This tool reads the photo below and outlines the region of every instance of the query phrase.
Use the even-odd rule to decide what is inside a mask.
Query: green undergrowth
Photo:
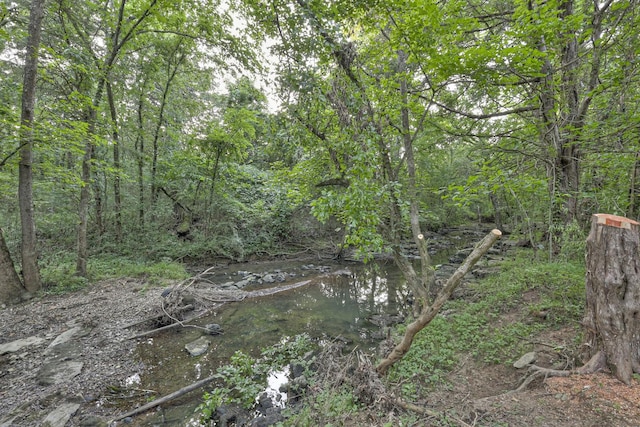
[[[146,261],[108,254],[92,256],[88,263],[88,278],[75,276],[76,260],[75,254],[69,253],[51,255],[41,262],[41,274],[45,292],[52,294],[62,294],[83,289],[93,282],[104,280],[120,278],[130,278],[143,279],[146,287],[158,286],[163,286],[188,277],[184,265],[170,260]]]
[[[292,364],[297,364],[303,368],[308,377],[312,360],[310,355],[315,348],[313,342],[308,335],[302,334],[291,338],[283,339],[280,343],[262,350],[260,356],[255,358],[239,351],[232,356],[228,364],[219,367],[215,375],[217,379],[216,386],[211,391],[204,393],[203,401],[196,410],[200,414],[201,424],[206,424],[213,420],[216,409],[223,405],[237,405],[249,410],[254,409],[257,403],[257,397],[267,386],[267,378],[270,373],[282,371]]]
[[[438,316],[422,331],[417,335],[410,350],[401,361],[390,370],[389,378],[392,383],[401,384],[401,390],[407,398],[414,398],[434,387],[446,387],[446,375],[456,368],[461,361],[471,356],[476,363],[494,364],[503,363],[510,364],[525,352],[531,351],[535,336],[545,330],[575,324],[580,321],[584,308],[584,264],[578,261],[548,262],[535,261],[529,252],[520,252],[515,258],[502,263],[499,274],[490,276],[476,284],[469,285],[464,299],[450,300]],[[405,327],[401,325],[396,332],[401,336]]]
[[[467,287],[464,292],[465,297],[449,301],[437,317],[415,337],[412,347],[402,360],[392,367],[386,380],[390,386],[400,391],[404,399],[412,401],[424,400],[426,395],[433,390],[449,387],[448,375],[472,358],[477,365],[509,364],[526,352],[531,351],[537,335],[545,331],[577,324],[584,313],[584,264],[578,261],[546,262],[537,261],[527,252],[520,252],[513,259],[502,262],[499,273]],[[306,394],[302,404],[289,412],[279,426],[314,426],[367,425],[402,426],[417,425],[416,413],[401,414],[383,413],[364,404],[357,399],[358,393],[345,382],[338,386],[330,382],[325,384],[312,374],[309,378],[313,392]],[[251,409],[268,372],[281,365],[286,358],[276,355],[282,352],[283,344],[267,350],[257,360],[238,352],[218,373],[219,382],[214,390],[204,395],[204,402],[199,408],[203,420],[209,420],[217,407],[223,404],[234,403]],[[443,414],[433,425],[452,425]],[[395,332],[396,342],[404,332],[405,326],[399,326]],[[544,319],[537,316],[540,312],[546,313]],[[303,354],[302,350],[288,354]],[[343,361],[335,361],[342,367]]]

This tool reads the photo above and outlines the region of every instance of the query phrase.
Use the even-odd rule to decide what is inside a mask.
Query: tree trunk
[[[377,365],[376,369],[378,373],[382,375],[386,373],[391,366],[402,358],[409,350],[416,334],[426,327],[435,317],[446,301],[447,301],[462,279],[466,274],[489,249],[502,234],[499,230],[494,229],[478,244],[460,267],[456,270],[436,296],[432,304],[424,306],[419,316],[415,321],[408,325],[404,336],[400,343],[396,345],[389,355]]]
[[[638,180],[640,176],[640,151],[638,151],[635,156],[635,160],[632,169],[631,174],[631,178],[629,188],[629,205],[627,209],[627,216],[633,218],[637,218],[639,209],[638,208],[638,194],[640,194],[640,190],[638,187]]]
[[[604,4],[594,3],[590,12],[592,24],[589,28],[591,42],[595,47],[585,52],[580,43],[583,34],[570,29],[560,34],[559,47],[556,51],[558,66],[553,65],[554,46],[541,39],[539,43],[541,53],[548,57],[542,69],[543,75],[539,89],[541,130],[540,139],[549,147],[552,154],[547,170],[550,192],[552,198],[553,220],[565,225],[577,219],[580,208],[581,197],[580,193],[581,187],[580,179],[584,128],[593,98],[600,81],[601,55],[607,44],[601,42],[603,18],[610,12],[612,1]],[[557,6],[557,13],[564,21],[569,21],[582,12],[574,12],[576,0],[561,0]]]
[[[403,145],[404,147],[408,178],[407,189],[410,206],[410,221],[413,239],[419,251],[421,267],[421,272],[419,286],[422,292],[423,305],[429,304],[429,296],[430,290],[435,282],[435,269],[433,268],[431,258],[428,251],[427,243],[420,228],[420,221],[419,202],[414,154],[413,142],[417,134],[417,131],[412,134],[412,130],[410,122],[409,111],[408,87],[406,75],[400,75],[400,93],[402,97],[401,117]],[[408,73],[406,61],[408,55],[403,51],[398,51],[398,69],[400,73]],[[396,220],[401,222],[401,215]]]
[[[94,197],[95,226],[99,238],[102,238],[106,231],[106,227],[104,219],[105,213],[104,215],[105,207],[107,205],[106,192],[103,188],[103,179],[106,183],[106,177],[102,171],[96,171],[92,180],[93,193]],[[97,151],[98,153],[97,147],[93,148],[91,164],[97,164],[98,162]]]
[[[586,358],[593,356],[600,350],[604,351],[608,365],[617,378],[629,385],[634,372],[640,373],[640,313],[640,232],[640,223],[627,218],[605,214],[594,214],[592,218],[592,226],[587,242],[586,308],[584,317]]]
[[[178,71],[180,66],[186,55],[183,52],[178,55],[173,69],[171,69],[172,65],[171,59],[175,57],[169,58],[169,62],[167,66],[167,80],[164,85],[160,107],[153,139],[153,148],[151,174],[151,204],[153,209],[157,201],[159,186],[157,182],[157,172],[159,148],[159,140],[165,119],[164,116],[164,112],[166,108],[168,95],[173,81]],[[171,55],[177,55],[182,43],[180,39]]]
[[[122,227],[122,209],[120,177],[121,169],[120,152],[119,147],[120,141],[119,137],[117,115],[112,87],[108,81],[107,86],[108,101],[112,125],[113,151],[113,164],[116,171],[114,177],[114,181],[113,185],[114,189],[114,197],[115,229],[116,241],[121,243],[123,234]]]
[[[145,143],[143,112],[144,106],[144,91],[146,87],[146,80],[142,87],[138,101],[137,115],[138,125],[138,133],[135,142],[135,147],[137,158],[138,199],[138,212],[140,228],[144,231],[145,225],[145,207],[144,203],[145,199],[145,185],[144,181]]]
[[[120,4],[115,25],[115,31],[111,35],[107,52],[98,70],[98,80],[93,100],[86,117],[86,122],[88,126],[87,139],[82,165],[82,180],[83,184],[81,189],[79,209],[79,222],[77,236],[77,254],[76,274],[82,277],[87,277],[88,246],[87,229],[91,179],[91,162],[95,147],[93,139],[97,123],[97,111],[101,104],[106,85],[109,79],[111,71],[123,49],[124,45],[136,34],[137,28],[147,17],[151,9],[155,7],[157,0],[152,0],[136,21],[129,27],[125,33],[121,32],[123,23],[125,19],[126,0],[123,0]]]
[[[10,304],[19,302],[26,291],[21,282],[15,268],[3,235],[2,229],[0,229],[0,304]]]
[[[37,263],[38,253],[33,201],[32,151],[33,147],[33,131],[35,108],[38,56],[41,34],[41,24],[44,14],[44,0],[34,0],[31,5],[29,31],[26,53],[22,97],[21,128],[21,143],[19,171],[19,202],[22,233],[22,268],[25,288],[32,292],[36,292],[42,287]]]
[[[90,162],[92,157],[93,145],[91,136],[87,136],[88,141],[85,147],[85,153],[83,157],[81,177],[82,181],[79,206],[78,210],[79,220],[77,231],[77,251],[76,274],[81,277],[87,277],[88,247],[88,240],[87,231],[90,190],[91,167]]]

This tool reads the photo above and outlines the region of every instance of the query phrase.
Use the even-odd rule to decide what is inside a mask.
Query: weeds
[[[447,316],[440,315],[416,338],[409,353],[390,372],[389,379],[399,385],[404,395],[410,399],[418,397],[422,391],[415,383],[421,384],[428,389],[436,386],[441,387],[446,384],[446,377],[457,365],[462,356],[470,356],[480,363],[510,363],[529,348],[528,338],[546,329],[580,321],[584,307],[584,265],[578,262],[532,263],[529,252],[522,252],[513,260],[503,262],[500,273],[469,287],[475,294],[474,302],[459,300],[448,302],[443,309]],[[544,319],[537,318],[533,313],[544,313]],[[400,335],[404,332],[401,326],[396,333]],[[416,375],[421,375],[418,382]]]
[[[213,390],[204,394],[203,403],[195,410],[200,413],[202,422],[207,422],[213,418],[217,408],[223,405],[236,404],[246,409],[251,409],[255,406],[258,394],[264,390],[267,384],[267,377],[269,373],[282,370],[291,363],[301,366],[308,372],[310,365],[310,359],[305,357],[314,347],[309,336],[303,333],[291,339],[285,339],[281,343],[264,349],[259,358],[254,358],[240,351],[236,352],[231,358],[229,363],[218,368],[216,375],[218,382],[217,387]]]
[[[50,257],[42,262],[41,274],[46,292],[50,294],[62,294],[81,290],[88,286],[91,281],[103,280],[126,277],[144,279],[148,286],[163,286],[175,280],[187,278],[188,274],[182,264],[166,260],[154,262],[142,262],[128,258],[111,255],[97,256],[91,258],[88,265],[88,278],[79,277],[75,275],[75,255],[71,253],[61,253]]]

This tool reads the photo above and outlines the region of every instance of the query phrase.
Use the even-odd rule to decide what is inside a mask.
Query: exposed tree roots
[[[559,370],[540,367],[536,365],[531,365],[529,368],[529,373],[517,389],[511,391],[508,393],[516,393],[524,390],[535,380],[542,377],[546,378],[551,377],[565,377],[576,374],[582,374],[582,375],[600,372],[606,369],[606,356],[603,351],[599,351],[584,365],[582,367],[570,370]]]

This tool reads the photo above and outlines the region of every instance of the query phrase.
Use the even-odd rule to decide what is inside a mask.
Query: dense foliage
[[[43,286],[53,293],[78,288],[113,271],[161,279],[186,275],[181,262],[216,257],[239,260],[319,249],[341,256],[348,247],[366,259],[379,252],[392,252],[420,306],[428,307],[434,272],[422,232],[471,221],[491,221],[504,231],[515,233],[552,263],[534,271],[513,270],[524,277],[485,291],[485,299],[463,308],[451,303],[451,318],[435,317],[432,334],[415,340],[417,349],[389,376],[403,385],[402,394],[412,398],[441,380],[462,351],[488,362],[509,358],[496,349],[520,350],[518,337],[536,332],[537,324],[519,322],[504,328],[492,328],[493,308],[506,306],[525,287],[540,292],[539,309],[551,311],[559,321],[578,318],[578,267],[566,263],[583,255],[584,230],[592,213],[602,212],[639,217],[640,140],[638,83],[639,9],[636,0],[589,2],[582,0],[354,0],[112,0],[17,0],[0,4],[0,290],[0,304],[29,297],[21,292],[40,290],[40,267]],[[257,387],[247,373],[258,365],[239,353],[218,379],[237,383],[209,396],[202,410],[209,416],[220,403],[236,400],[250,406]],[[339,400],[317,395],[316,407],[346,412],[358,410],[348,390]],[[406,241],[414,241],[420,254],[420,271],[405,257]],[[431,373],[420,382],[407,381],[417,370]],[[566,281],[568,287],[545,283],[547,276]],[[312,426],[318,414],[300,414]],[[270,368],[260,365],[262,377]]]

